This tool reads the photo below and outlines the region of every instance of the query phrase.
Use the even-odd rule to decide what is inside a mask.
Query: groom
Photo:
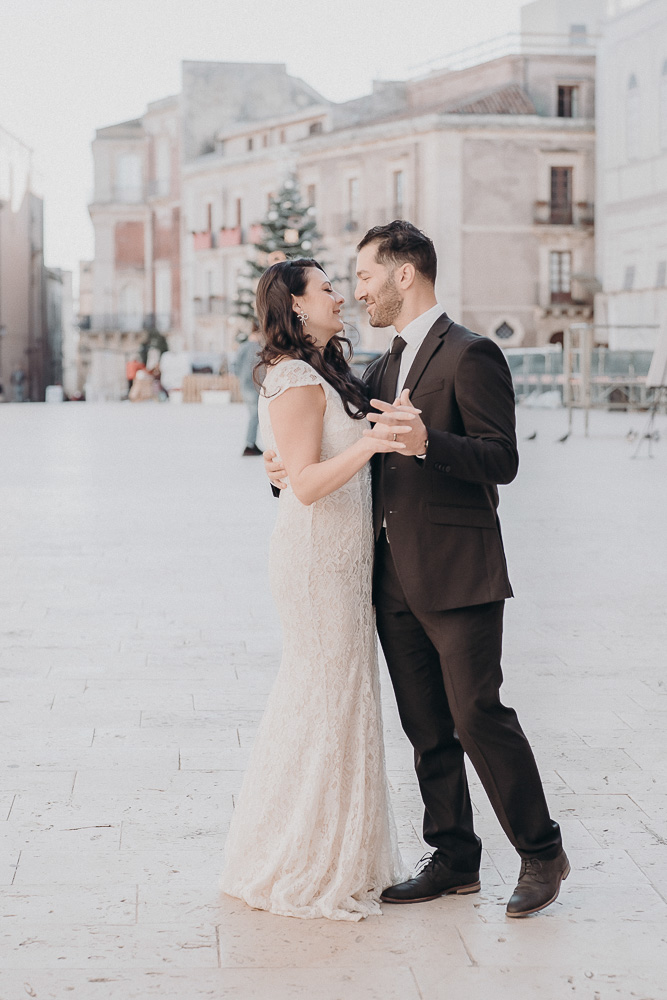
[[[389,351],[370,365],[364,375],[375,411],[368,419],[393,427],[411,412],[411,433],[401,436],[406,450],[373,456],[373,497],[376,546],[374,588],[378,632],[394,688],[403,729],[414,747],[416,771],[425,808],[423,834],[434,853],[412,879],[384,890],[381,899],[387,903],[411,903],[478,891],[481,842],[475,833],[463,755],[471,760],[505,832],[522,859],[518,883],[507,905],[507,916],[524,917],[552,904],[570,870],[558,826],[550,817],[534,757],[514,711],[500,702],[503,601],[512,596],[497,515],[498,485],[513,481],[518,468],[512,380],[502,352],[494,343],[453,322],[437,303],[434,287],[438,262],[432,241],[407,221],[371,228],[358,245],[356,298],[366,303],[371,325],[396,329]],[[268,464],[272,480],[281,475],[278,467]]]

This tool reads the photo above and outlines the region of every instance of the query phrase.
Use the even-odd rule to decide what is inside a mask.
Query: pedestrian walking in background
[[[260,386],[263,378],[259,377],[255,381],[254,370],[259,361],[259,354],[261,347],[261,336],[258,328],[255,324],[248,338],[239,346],[233,366],[234,374],[238,377],[241,393],[248,412],[248,421],[246,433],[246,444],[243,453],[243,457],[261,455],[262,451],[257,445],[257,440],[259,423],[258,410],[258,403]]]
[[[10,377],[10,383],[13,389],[14,402],[25,402],[25,394],[26,372],[21,368],[17,368],[12,373]]]

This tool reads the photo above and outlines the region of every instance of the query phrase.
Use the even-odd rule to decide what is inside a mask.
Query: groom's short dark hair
[[[386,225],[373,227],[365,235],[357,246],[357,253],[366,245],[376,244],[376,259],[378,263],[398,266],[403,263],[411,263],[417,272],[434,285],[437,273],[437,256],[432,240],[411,223],[403,220],[396,220]]]

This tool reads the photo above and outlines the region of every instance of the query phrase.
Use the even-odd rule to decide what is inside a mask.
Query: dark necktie
[[[386,402],[393,403],[396,397],[396,393],[402,352],[406,346],[406,342],[401,336],[396,336],[392,343],[386,367],[379,388],[379,398]],[[379,536],[384,520],[384,489],[385,459],[391,456],[387,454],[379,454],[374,457],[373,468],[373,485],[375,498],[374,505],[374,528],[376,541]]]
[[[396,393],[402,353],[406,345],[406,341],[398,334],[394,339],[390,348],[390,352],[382,379],[379,392],[379,398],[386,402],[393,403],[396,397]]]

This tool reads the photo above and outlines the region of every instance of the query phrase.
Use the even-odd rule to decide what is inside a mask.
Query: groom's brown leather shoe
[[[524,917],[542,910],[556,900],[562,880],[566,879],[570,872],[570,866],[566,853],[562,851],[555,859],[544,861],[536,859],[524,859],[521,864],[519,881],[507,905],[507,917]]]
[[[419,862],[422,866],[413,877],[407,881],[385,889],[380,898],[384,903],[415,903],[435,899],[448,894],[466,894],[478,892],[480,888],[479,872],[462,873],[453,871],[448,868],[443,855],[437,850],[432,854],[426,854]]]

